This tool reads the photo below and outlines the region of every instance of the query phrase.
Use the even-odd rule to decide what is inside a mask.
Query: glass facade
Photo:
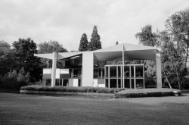
[[[142,64],[128,64],[124,65],[124,67],[123,69],[123,65],[105,65],[105,86],[108,88],[145,88],[144,79],[144,65]]]

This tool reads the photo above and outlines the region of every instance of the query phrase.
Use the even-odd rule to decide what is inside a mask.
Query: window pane
[[[125,74],[126,77],[130,77],[129,66],[125,66],[124,70]]]
[[[118,80],[114,79],[110,79],[110,88],[116,88],[116,81]]]
[[[143,66],[136,66],[136,77],[143,77]]]
[[[118,66],[118,77],[121,78],[121,66]]]
[[[116,68],[117,67],[114,66],[110,67],[110,77],[116,77]]]

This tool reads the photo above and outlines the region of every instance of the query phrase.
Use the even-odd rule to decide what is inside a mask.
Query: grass
[[[96,99],[72,97],[56,97],[48,96],[28,95],[20,94],[0,93],[0,125],[63,125],[121,125],[125,124],[130,125],[161,125],[185,125],[189,123],[187,119],[189,115],[189,96],[172,97],[150,98],[140,98],[118,99],[101,99],[103,98]]]

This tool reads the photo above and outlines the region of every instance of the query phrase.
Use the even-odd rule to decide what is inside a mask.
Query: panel
[[[118,79],[118,88],[121,88],[121,79]]]
[[[116,71],[116,66],[111,66],[110,69],[110,76],[111,78],[114,77],[112,78],[118,77],[116,75],[117,69]]]
[[[82,86],[93,86],[93,75],[94,61],[93,53],[91,52],[85,52],[87,53],[83,53],[82,56]]]
[[[129,66],[125,66],[124,68],[124,72],[126,77],[130,77],[130,71]]]
[[[134,88],[134,79],[131,79],[131,88]]]
[[[110,79],[110,88],[116,88],[117,87],[116,84],[117,79]]]
[[[131,66],[131,77],[134,77],[134,66]]]
[[[105,85],[108,89],[108,79],[105,79]]]
[[[143,77],[143,66],[136,66],[136,77],[144,78]]]
[[[130,88],[130,80],[129,79],[125,79],[125,88]]]

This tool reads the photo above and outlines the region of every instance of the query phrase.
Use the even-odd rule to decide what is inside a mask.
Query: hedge
[[[92,87],[51,87],[45,86],[35,85],[31,85],[29,86],[25,86],[21,87],[20,91],[21,90],[34,91],[44,91],[49,92],[47,91],[52,92],[68,92],[83,93],[115,93],[124,89],[118,89],[108,88]]]

